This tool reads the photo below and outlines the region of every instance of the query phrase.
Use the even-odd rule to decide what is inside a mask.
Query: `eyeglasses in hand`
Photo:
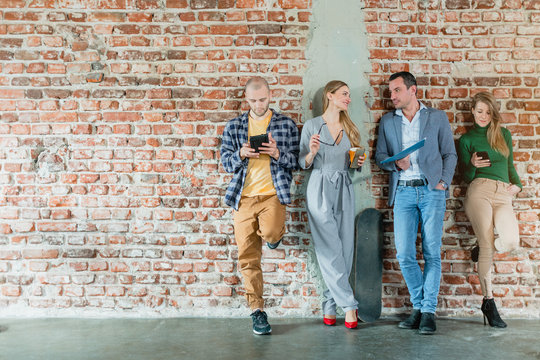
[[[343,132],[343,129],[341,129],[336,138],[332,144],[324,142],[325,141],[320,140],[320,136],[319,138],[319,142],[326,145],[331,146],[335,146],[337,142],[340,138]],[[320,135],[321,131],[323,127],[323,126],[328,125],[324,121],[320,128],[318,132],[318,135]]]

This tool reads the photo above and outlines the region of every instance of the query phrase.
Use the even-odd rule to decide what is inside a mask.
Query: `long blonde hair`
[[[491,117],[491,121],[487,131],[487,139],[490,147],[506,157],[509,157],[509,149],[504,139],[500,124],[502,119],[498,109],[498,105],[494,96],[488,92],[479,92],[472,97],[472,108],[474,109],[479,101],[480,102],[488,106]]]
[[[349,115],[347,110],[342,110],[344,111],[340,111],[340,115],[339,120],[350,142],[353,147],[358,147],[360,144],[360,133],[358,129],[351,119]],[[326,111],[329,105],[329,100],[327,96],[328,92],[334,94],[337,90],[344,86],[348,86],[345,82],[338,80],[334,80],[327,83],[324,89],[322,97],[323,97],[323,113]]]

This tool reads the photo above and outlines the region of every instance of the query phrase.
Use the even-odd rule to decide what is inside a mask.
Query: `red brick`
[[[445,90],[441,88],[431,88],[426,91],[426,98],[431,99],[433,98],[438,99],[443,99],[445,96]]]
[[[35,272],[44,272],[48,270],[49,266],[49,265],[47,262],[31,261],[29,265],[29,267],[30,271]]]
[[[112,297],[119,297],[124,296],[126,292],[124,287],[120,286],[109,286],[107,287],[106,288],[106,295]]]
[[[21,258],[21,255],[19,251],[11,250],[0,250],[0,260],[16,260]]]
[[[310,1],[308,0],[278,0],[278,3],[281,8],[286,9],[290,9],[294,8],[299,9],[306,9],[310,6]]]
[[[13,90],[15,89],[10,90],[4,89],[0,89],[0,99],[11,99],[24,98],[24,90]]]
[[[105,261],[99,261],[95,262],[89,263],[89,270],[92,271],[104,271],[108,269],[108,263]]]
[[[442,278],[442,283],[455,285],[464,284],[465,282],[465,277],[461,276],[447,275],[443,275]]]
[[[22,253],[24,259],[51,259],[58,258],[59,254],[59,250],[54,250],[34,249],[24,249]]]
[[[383,24],[379,23],[375,24],[368,23],[366,26],[368,33],[378,33],[391,34],[395,34],[397,33],[399,28],[398,25],[392,24]]]
[[[77,205],[77,200],[75,197],[61,196],[54,196],[49,199],[49,206],[54,207],[73,207]]]
[[[21,286],[9,285],[6,285],[2,286],[2,295],[5,296],[13,297],[17,297],[21,296],[22,290]]]
[[[462,250],[455,250],[451,249],[453,250],[446,250],[445,255],[446,253],[445,259],[450,260],[469,260],[470,258],[469,252]]]
[[[244,35],[248,33],[248,29],[247,26],[243,25],[213,25],[211,26],[210,27],[210,33],[214,35]]]
[[[386,273],[388,274],[383,274],[383,280],[382,278],[383,283],[402,283],[403,279],[402,275],[397,273]]]
[[[3,111],[15,111],[17,108],[17,102],[15,101],[0,101],[0,110]]]
[[[129,266],[124,262],[114,262],[116,263],[111,263],[110,267],[110,271],[115,272],[126,272],[130,270]]]
[[[37,229],[38,231],[49,232],[73,232],[77,231],[77,224],[75,223],[52,222],[51,222],[44,222],[40,223],[37,223]]]

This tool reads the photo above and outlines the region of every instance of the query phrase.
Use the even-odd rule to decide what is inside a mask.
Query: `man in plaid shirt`
[[[264,311],[263,282],[261,266],[262,248],[262,238],[270,249],[277,248],[285,231],[286,204],[291,202],[290,187],[292,179],[292,170],[297,167],[299,148],[299,136],[297,127],[293,120],[268,108],[271,98],[268,83],[263,78],[254,77],[247,82],[244,94],[251,110],[229,121],[224,129],[221,151],[221,160],[225,170],[234,174],[226,192],[225,203],[234,208],[234,224],[235,238],[238,248],[238,266],[243,276],[246,299],[252,311],[253,329],[254,334],[269,334],[271,329]],[[265,134],[269,137],[258,150],[251,147],[248,138]]]

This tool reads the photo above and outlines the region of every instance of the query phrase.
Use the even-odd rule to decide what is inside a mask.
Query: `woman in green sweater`
[[[514,195],[521,191],[522,185],[513,163],[512,141],[510,131],[500,126],[501,118],[494,96],[487,92],[480,92],[473,97],[472,112],[475,122],[473,128],[460,138],[458,150],[459,158],[466,182],[470,183],[465,200],[465,210],[478,240],[478,249],[473,249],[473,260],[478,262],[478,273],[482,292],[484,297],[481,308],[484,315],[484,325],[487,317],[490,326],[503,328],[508,325],[500,318],[493,298],[491,280],[491,269],[494,251],[505,252],[516,249],[519,245],[519,229],[517,220],[513,211],[512,200]],[[499,235],[495,240],[494,228],[496,228]]]

